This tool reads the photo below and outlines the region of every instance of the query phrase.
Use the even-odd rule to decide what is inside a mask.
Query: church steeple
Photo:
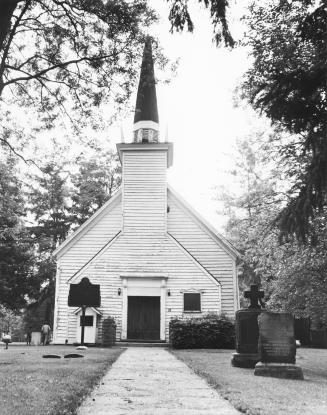
[[[134,143],[154,142],[158,142],[159,134],[159,119],[158,114],[155,81],[152,52],[151,39],[148,35],[145,42],[142,61],[141,71],[136,101],[134,121]]]

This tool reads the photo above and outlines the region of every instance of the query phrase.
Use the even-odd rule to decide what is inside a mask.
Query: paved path
[[[165,349],[144,347],[131,347],[126,350],[112,366],[103,379],[100,385],[79,409],[78,415],[123,415],[127,414],[136,415],[238,415],[241,414],[235,409],[202,379],[198,376],[182,362],[178,360]]]

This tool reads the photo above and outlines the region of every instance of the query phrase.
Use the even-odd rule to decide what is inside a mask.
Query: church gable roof
[[[120,188],[104,205],[100,208],[86,221],[74,232],[60,245],[56,249],[53,253],[53,256],[59,257],[64,254],[67,250],[81,238],[100,220],[114,207],[121,202],[121,198],[122,192]]]
[[[205,219],[187,202],[185,200],[180,194],[169,185],[168,184],[167,188],[170,195],[173,199],[177,201],[179,205],[184,209],[215,242],[230,256],[235,259],[241,255],[234,246],[225,238]]]
[[[231,256],[234,258],[241,256],[236,249],[228,240],[218,233],[216,229],[210,224],[197,212],[168,184],[167,189],[170,194],[201,226],[212,239],[216,242]],[[60,256],[70,248],[75,243],[99,220],[114,206],[121,201],[122,190],[120,188],[112,198],[108,201],[93,215],[63,242],[53,253],[54,256]]]

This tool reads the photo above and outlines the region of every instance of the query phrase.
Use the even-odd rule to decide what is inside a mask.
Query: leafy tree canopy
[[[88,123],[92,115],[92,107],[109,102],[113,113],[117,111],[129,97],[137,75],[144,37],[144,29],[157,19],[154,13],[148,6],[145,0],[124,1],[74,0],[1,0],[0,5],[0,115],[3,120],[11,103],[22,107],[34,109],[39,120],[38,128],[49,128],[63,115],[74,122],[74,128],[78,130]],[[7,131],[0,131],[0,140],[10,144],[10,138]],[[1,125],[2,130],[7,126]]]
[[[126,103],[132,91],[139,72],[138,68],[147,27],[156,21],[157,17],[145,0],[59,0],[1,0],[0,6],[0,116],[4,119],[9,104],[14,102],[18,107],[33,108],[39,121],[37,128],[51,128],[61,114],[73,122],[77,132],[87,123],[92,121],[92,108],[108,102],[113,115]],[[200,0],[210,11],[217,43],[224,40],[227,45],[234,44],[228,29],[226,17],[227,0]],[[182,30],[186,24],[189,30],[193,30],[193,24],[189,13],[187,0],[171,0],[169,16],[173,29]],[[2,124],[0,132],[0,140],[14,149],[7,129]],[[167,62],[157,47],[157,62],[163,65]]]
[[[276,158],[273,162],[267,163],[275,151],[275,145],[270,140],[266,133],[260,133],[247,138],[238,144],[238,156],[236,166],[233,172],[236,181],[242,189],[241,195],[235,196],[228,191],[221,194],[221,199],[224,201],[229,218],[226,229],[228,236],[243,256],[243,271],[240,280],[240,288],[242,292],[252,283],[259,283],[265,291],[267,307],[273,310],[288,311],[298,316],[310,316],[314,327],[327,327],[327,272],[327,227],[325,218],[326,212],[317,215],[312,224],[318,237],[315,246],[302,244],[294,240],[285,241],[281,244],[279,240],[279,229],[272,222],[284,201],[283,183],[284,179],[283,169]]]
[[[293,1],[276,0],[262,5],[257,1],[252,4],[247,18],[248,30],[245,43],[251,47],[254,63],[246,75],[246,79],[243,85],[243,94],[255,108],[265,113],[276,126],[284,129],[293,135],[294,139],[281,147],[288,176],[294,185],[288,193],[289,199],[277,216],[276,222],[281,232],[282,239],[288,235],[294,235],[303,242],[309,240],[315,242],[315,232],[314,219],[316,215],[323,212],[326,205],[327,187],[326,92],[326,29],[327,13],[324,3],[309,0]]]
[[[227,18],[227,9],[229,4],[228,0],[198,0],[198,3],[202,4],[205,8],[209,9],[211,21],[213,26],[214,36],[216,44],[219,45],[224,41],[225,46],[233,47],[235,43],[229,29]],[[192,18],[189,9],[189,0],[167,0],[170,4],[170,8],[169,19],[171,23],[171,31],[182,31],[186,27],[188,31],[193,32],[194,26]]]
[[[0,68],[0,91],[14,87],[18,94],[28,100],[33,97],[26,88],[29,82],[36,91],[42,110],[52,109],[52,105],[59,104],[65,100],[65,93],[71,92],[77,104],[82,105],[87,98],[99,103],[103,95],[110,91],[115,76],[120,76],[120,84],[122,96],[129,92],[127,87],[136,53],[140,48],[141,30],[156,18],[144,1],[109,1],[104,3],[100,0],[4,0],[1,4],[0,14],[3,22],[0,38],[1,61]]]

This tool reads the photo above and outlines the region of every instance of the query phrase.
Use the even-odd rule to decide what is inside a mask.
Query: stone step
[[[115,344],[115,346],[126,347],[161,347],[165,348],[170,347],[170,344],[165,342],[153,342],[125,341],[116,341]]]

